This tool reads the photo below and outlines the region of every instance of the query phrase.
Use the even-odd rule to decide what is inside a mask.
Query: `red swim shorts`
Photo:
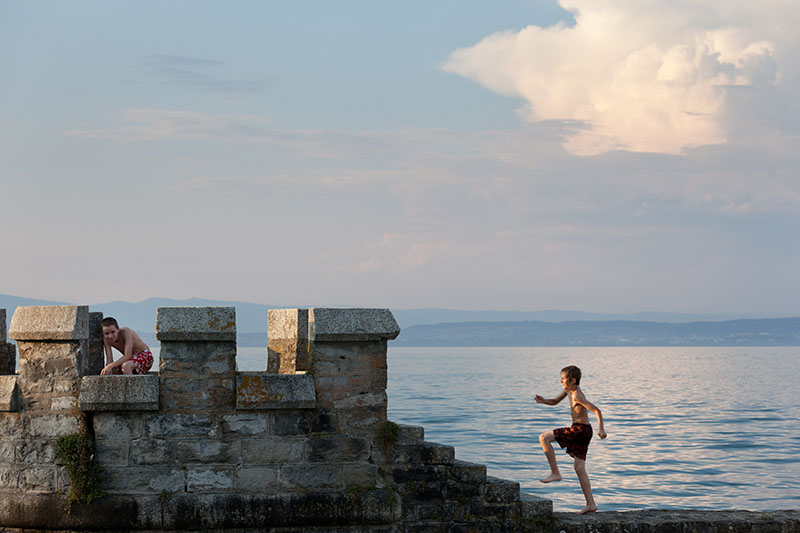
[[[553,431],[556,440],[561,448],[565,448],[568,455],[582,460],[586,459],[589,443],[593,435],[592,426],[588,424],[575,423],[570,427],[558,428]]]
[[[147,374],[152,366],[154,361],[153,356],[150,350],[144,350],[132,355],[131,360],[134,364],[133,374]]]

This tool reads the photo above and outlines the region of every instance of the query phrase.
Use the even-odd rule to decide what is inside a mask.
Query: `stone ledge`
[[[214,494],[167,493],[149,495],[108,495],[89,504],[73,504],[71,513],[65,513],[66,497],[49,494],[3,494],[0,509],[0,528],[15,528],[41,530],[168,530],[172,531],[195,530],[232,530],[262,531],[280,527],[295,527],[305,529],[323,527],[327,531],[351,530],[347,526],[360,526],[359,531],[367,530],[369,526],[397,523],[401,517],[401,502],[398,493],[387,489],[369,489],[355,492],[324,492],[269,494],[240,493]]]
[[[558,529],[567,533],[582,533],[592,531],[647,531],[670,532],[699,531],[796,532],[800,531],[800,511],[795,510],[766,512],[736,511],[659,510],[645,510],[647,511],[599,512],[581,516],[569,513],[553,513],[553,518],[558,525]]]
[[[16,308],[8,332],[11,339],[22,341],[63,340],[85,340],[89,338],[89,317],[88,306],[21,306]]]
[[[550,517],[552,514],[553,505],[551,500],[526,493],[520,493],[520,516],[524,519],[534,519],[541,516]]]
[[[236,409],[241,410],[282,409],[312,409],[316,407],[316,397],[313,376],[306,374],[275,374],[260,372],[239,372],[237,376],[237,392]]]
[[[159,378],[157,374],[141,375],[86,376],[81,379],[78,408],[83,411],[150,411],[159,409]]]
[[[159,341],[236,341],[235,307],[158,307],[157,311],[156,328],[156,336]]]
[[[392,339],[396,338],[400,332],[400,328],[389,309],[355,308],[314,308],[309,310],[309,337],[312,342],[368,341]]]
[[[0,411],[11,412],[18,411],[19,407],[17,377],[16,375],[0,375]]]

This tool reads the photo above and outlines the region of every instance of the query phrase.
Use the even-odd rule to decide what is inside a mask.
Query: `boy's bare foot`
[[[597,510],[597,506],[595,505],[588,505],[581,510],[576,512],[576,514],[581,515],[589,513],[596,512]]]
[[[540,480],[543,483],[548,483],[562,480],[562,476],[559,474],[555,474],[551,473],[550,475],[545,478]]]

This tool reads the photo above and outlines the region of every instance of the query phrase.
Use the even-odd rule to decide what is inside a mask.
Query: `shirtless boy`
[[[153,363],[153,357],[149,348],[134,330],[127,327],[120,328],[116,320],[111,317],[106,317],[101,322],[106,359],[108,364],[101,370],[101,375],[122,374],[146,374],[150,369]],[[113,361],[112,347],[117,349],[123,356],[117,360]]]
[[[557,441],[561,448],[566,448],[567,453],[574,458],[574,468],[578,476],[581,488],[584,494],[586,506],[576,514],[583,514],[597,511],[597,506],[593,497],[590,483],[585,467],[585,461],[589,443],[592,437],[592,428],[590,424],[587,410],[593,412],[598,420],[599,429],[597,434],[602,439],[606,438],[602,414],[599,408],[587,400],[579,386],[581,375],[580,369],[575,366],[567,366],[561,370],[561,383],[564,390],[559,395],[552,399],[546,399],[539,395],[535,395],[535,402],[550,405],[555,405],[568,396],[570,400],[571,412],[573,423],[571,427],[560,428],[542,433],[539,439],[548,461],[551,471],[550,475],[540,481],[544,484],[562,480],[557,464],[552,442]]]

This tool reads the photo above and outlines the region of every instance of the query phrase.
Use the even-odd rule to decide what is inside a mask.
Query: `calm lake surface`
[[[554,407],[536,404],[532,397],[537,393],[550,398],[560,393],[560,368],[572,363],[583,369],[582,390],[603,411],[608,439],[593,438],[586,463],[600,510],[627,510],[647,508],[675,508],[771,510],[800,508],[800,406],[796,388],[800,380],[800,348],[685,347],[537,348],[390,348],[389,353],[389,418],[394,422],[424,426],[427,440],[455,446],[458,459],[487,465],[489,475],[518,481],[524,491],[553,500],[556,511],[575,510],[584,504],[570,456],[556,446],[564,481],[544,486],[538,480],[549,472],[538,441],[540,432],[570,424],[568,400]],[[237,363],[240,370],[264,370],[265,348],[239,348]],[[596,433],[596,419],[589,414]]]

